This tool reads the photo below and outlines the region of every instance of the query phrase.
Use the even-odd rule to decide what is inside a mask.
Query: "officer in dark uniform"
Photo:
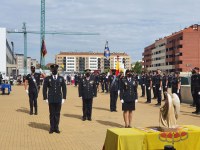
[[[191,79],[191,93],[193,98],[193,102],[190,106],[196,107],[194,106],[196,106],[196,102],[195,99],[196,101],[195,94],[195,89],[196,83],[198,86],[198,82],[196,82],[196,78],[198,78],[198,71],[197,71],[194,69],[192,69],[191,74],[192,72]]]
[[[157,96],[157,104],[155,105],[160,106],[161,105],[162,95],[162,91],[161,93],[162,87],[162,81],[161,70],[157,69],[157,72],[155,84]]]
[[[168,88],[171,88],[172,84],[171,86],[173,76],[171,72],[168,76]]]
[[[36,73],[35,71],[35,67],[33,66],[31,66],[31,74],[28,74],[25,78],[25,82],[24,86],[26,91],[29,96],[30,111],[30,115],[33,115],[33,106],[34,106],[35,112],[34,114],[37,115],[38,113],[38,108],[37,101],[38,95],[40,88],[40,78],[41,74],[40,73]]]
[[[105,87],[105,76],[106,78],[105,73],[102,73],[102,75],[100,79],[102,91],[102,93],[104,93]]]
[[[168,75],[165,73],[163,73],[162,82],[163,89],[164,100],[166,100],[166,94],[164,94],[164,93],[168,91]]]
[[[152,84],[153,94],[153,96],[154,94],[153,99],[157,99],[156,85],[156,71],[154,71],[152,77]]]
[[[0,73],[0,86],[2,84],[2,80],[3,78],[1,72]]]
[[[132,75],[130,71],[131,70],[126,70],[126,77],[123,78],[123,81],[121,86],[123,86],[119,89],[121,89],[120,94],[121,92],[120,99],[120,100],[122,104],[123,115],[125,123],[125,128],[129,128],[131,127],[132,117],[132,111],[136,110],[135,109],[136,92],[136,84],[132,77]]]
[[[116,75],[116,70],[114,69],[112,69],[112,75],[110,75],[108,81],[109,79],[110,94],[110,110],[111,112],[115,111],[116,113],[117,109],[116,111],[116,106],[118,95],[120,89],[119,84],[119,79]]]
[[[109,84],[108,77],[108,73],[106,73],[105,76],[105,81],[104,79],[106,93],[108,93],[109,89]]]
[[[66,86],[65,81],[63,77],[58,75],[58,65],[56,64],[54,64],[50,66],[50,67],[52,74],[52,75],[45,78],[43,88],[43,99],[49,104],[50,122],[50,129],[49,133],[52,134],[53,132],[60,133],[59,129],[60,113],[61,109],[61,105],[65,102],[66,98],[67,89]]]
[[[132,73],[132,77],[135,82],[136,86],[135,85],[136,89],[136,98],[135,102],[139,101],[138,100],[138,93],[137,89],[138,91],[138,86],[139,82],[138,75],[133,72]]]
[[[78,84],[78,75],[76,73],[74,77],[75,85],[76,87]]]
[[[200,114],[200,79],[199,68],[197,67],[196,66],[193,70],[193,74],[191,80],[191,88],[193,95],[192,93],[196,107],[196,111],[192,112],[192,113],[196,114]]]
[[[85,73],[86,71],[85,76],[80,83],[79,88],[79,97],[82,97],[83,104],[82,109],[83,111],[83,115],[82,120],[85,121],[86,119],[90,121],[92,120],[92,111],[93,97],[96,97],[97,95],[97,91],[96,86],[95,79],[91,77],[91,70],[86,68]]]
[[[146,77],[143,71],[141,77],[140,81],[142,92],[142,96],[140,97],[144,97],[145,95],[145,83]]]
[[[151,76],[149,71],[146,75],[146,84],[145,82],[146,87],[146,91],[147,99],[146,103],[151,103],[151,95],[152,81],[152,76]]]
[[[181,97],[181,79],[179,75],[181,74],[179,73],[181,72],[177,71],[176,70],[175,75],[172,79],[172,93],[176,93],[178,96],[180,100],[180,102],[182,102]]]

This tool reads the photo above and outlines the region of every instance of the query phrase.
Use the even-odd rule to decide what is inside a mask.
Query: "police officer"
[[[162,91],[161,93],[162,87],[162,81],[161,70],[159,69],[157,69],[157,73],[155,83],[156,90],[157,96],[157,104],[155,105],[160,106],[161,105],[162,95]]]
[[[132,75],[130,71],[131,70],[126,70],[126,76],[123,80],[121,89],[120,94],[121,92],[120,96],[120,100],[122,104],[123,115],[125,123],[125,128],[129,128],[131,127],[132,117],[132,111],[135,110],[136,91],[136,84],[132,77]]]
[[[146,103],[151,103],[151,94],[152,82],[152,78],[150,74],[150,73],[149,71],[146,75],[146,82],[145,83],[146,87],[147,99]]]
[[[194,106],[196,106],[196,102],[195,99],[196,101],[195,94],[195,88],[193,87],[197,86],[195,85],[199,83],[197,82],[196,81],[196,77],[198,77],[198,71],[197,73],[195,69],[192,69],[191,74],[192,72],[191,79],[191,93],[193,98],[193,102],[190,106],[196,107]]]
[[[143,71],[141,77],[140,81],[142,92],[142,96],[140,97],[144,97],[145,95],[145,83],[146,77]]]
[[[25,78],[25,82],[24,86],[27,93],[29,97],[30,111],[30,115],[33,115],[33,105],[34,107],[35,114],[34,112],[34,114],[37,115],[38,113],[38,108],[37,101],[38,95],[40,88],[40,78],[41,74],[40,73],[36,73],[35,71],[35,67],[33,66],[31,66],[31,74],[28,74]]]
[[[101,77],[100,78],[101,85],[102,91],[102,93],[104,93],[105,87],[105,76],[106,78],[105,73],[102,73]]]
[[[50,67],[52,74],[52,75],[45,78],[43,88],[43,99],[47,102],[49,106],[50,120],[50,128],[49,133],[52,134],[53,132],[60,133],[59,126],[60,117],[61,105],[65,103],[67,90],[64,78],[63,77],[58,75],[58,65],[56,64],[54,64],[50,66]]]
[[[166,94],[164,94],[164,93],[168,91],[168,77],[166,73],[163,73],[162,82],[163,89],[164,100],[166,100]]]
[[[105,88],[106,92],[104,93],[108,93],[109,89],[109,85],[108,78],[108,76],[109,78],[108,73],[106,73],[104,82],[105,84]]]
[[[154,71],[152,77],[152,84],[153,94],[153,96],[154,94],[153,99],[157,99],[156,85],[156,71]]]
[[[179,75],[181,74],[179,73],[181,72],[177,71],[176,70],[175,75],[172,80],[172,93],[176,93],[178,96],[180,100],[180,102],[182,102],[181,97],[181,79]]]
[[[0,73],[0,86],[2,84],[2,80],[3,78],[1,72]]]
[[[86,72],[85,75],[81,81],[79,87],[79,97],[82,97],[83,104],[82,108],[83,112],[82,120],[85,121],[86,119],[90,121],[92,120],[92,111],[93,97],[96,97],[97,95],[97,91],[96,86],[95,79],[91,77],[91,71],[90,69],[86,69],[85,72]]]
[[[196,111],[192,112],[192,113],[196,114],[200,114],[200,79],[199,68],[197,67],[196,66],[193,70],[193,74],[191,80],[191,86],[193,94],[192,93],[196,107]]]
[[[119,85],[119,79],[116,75],[116,70],[114,69],[112,69],[112,75],[110,75],[108,81],[109,79],[110,94],[110,111],[113,112],[114,110],[114,112],[118,111],[116,109],[116,104],[120,88]]]

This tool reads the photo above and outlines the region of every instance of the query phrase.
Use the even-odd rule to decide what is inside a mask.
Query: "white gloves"
[[[179,93],[179,89],[178,88],[177,93]]]
[[[148,91],[149,90],[152,88],[148,87]]]
[[[47,99],[45,101],[48,105],[48,99]]]
[[[29,91],[27,90],[25,90],[28,95],[29,93]]]
[[[142,85],[145,86],[145,84]]]
[[[81,99],[82,99],[82,97],[78,97]]]
[[[64,104],[65,100],[66,99],[62,99],[62,104]]]
[[[198,92],[198,95],[200,95],[200,92]]]
[[[164,87],[167,88],[167,86]]]
[[[161,91],[161,87],[160,86],[159,91]]]
[[[43,70],[41,68],[39,69],[40,73],[43,73]]]
[[[135,102],[137,103],[138,101],[136,98]]]
[[[118,96],[120,94],[120,90],[118,90]]]
[[[155,87],[154,85],[153,87]]]
[[[121,101],[120,99],[121,103],[125,103],[124,102],[123,98]]]

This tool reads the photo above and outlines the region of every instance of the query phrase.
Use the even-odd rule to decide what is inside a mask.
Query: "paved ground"
[[[82,113],[81,108],[81,99],[77,95],[77,88],[72,86],[68,86],[67,99],[62,108],[60,126],[61,134],[55,134],[50,135],[48,132],[49,128],[49,119],[48,106],[42,99],[42,94],[40,93],[38,101],[39,109],[39,115],[35,116],[29,116],[29,108],[28,97],[25,92],[23,86],[14,86],[11,95],[0,95],[0,149],[3,150],[70,150],[101,150],[105,139],[107,129],[110,128],[123,127],[124,125],[122,114],[120,101],[118,101],[118,112],[109,112],[109,94],[98,93],[98,97],[94,99],[93,108],[93,118],[92,122],[86,121],[85,122],[81,121],[81,117]],[[136,110],[133,116],[133,126],[142,127],[159,125],[158,120],[159,108],[153,105],[157,102],[153,100],[152,104],[144,104],[145,100],[144,98],[138,100],[139,101],[136,106]],[[186,104],[181,104],[181,114],[178,121],[179,124],[189,124],[200,125],[200,116],[190,114],[195,109]]]

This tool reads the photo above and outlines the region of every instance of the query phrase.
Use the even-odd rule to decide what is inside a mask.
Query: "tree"
[[[135,65],[132,69],[135,73],[140,74],[141,74],[142,70],[142,66],[140,62],[137,61],[135,64]]]

